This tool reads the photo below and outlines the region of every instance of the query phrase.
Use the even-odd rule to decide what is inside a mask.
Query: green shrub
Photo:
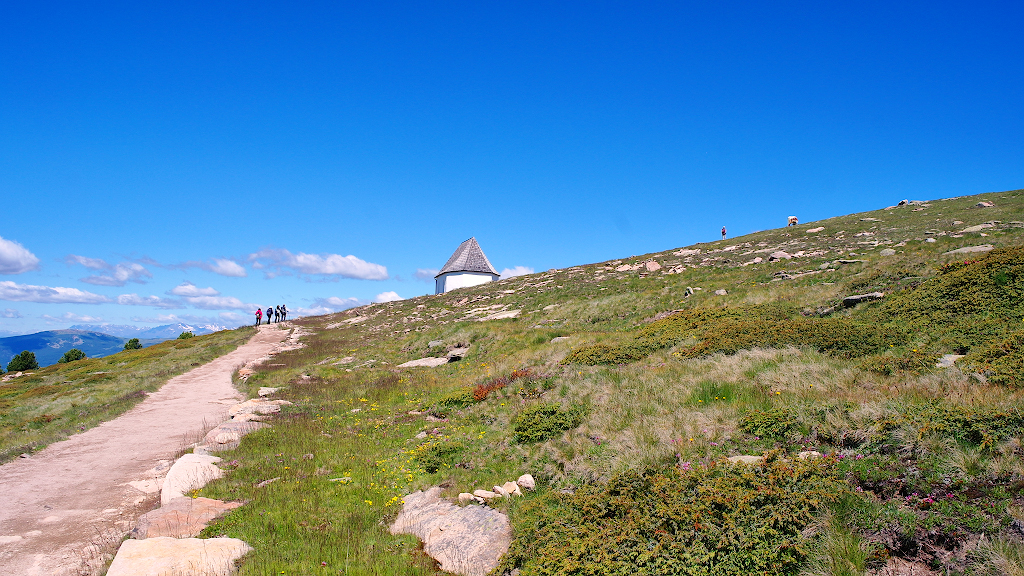
[[[180,334],[177,338],[177,339],[182,340],[193,338],[195,336],[193,332],[189,331],[185,331]]]
[[[8,372],[13,372],[38,369],[39,365],[33,352],[31,352],[26,350],[14,356],[8,364],[7,369]]]
[[[969,354],[959,363],[967,369],[985,373],[990,382],[1016,387],[1020,387],[1024,382],[1024,331],[1018,331],[999,341],[993,343],[981,350]]]
[[[722,320],[704,331],[698,344],[683,349],[676,353],[682,357],[695,358],[718,352],[732,354],[744,349],[757,347],[808,346],[821,352],[847,358],[862,356],[905,343],[908,338],[907,333],[899,329],[875,326],[844,319],[794,319],[782,321],[744,321]]]
[[[715,464],[684,470],[678,467],[659,470],[627,470],[603,486],[587,485],[570,495],[546,493],[518,507],[512,518],[516,537],[496,573],[506,573],[518,567],[523,573],[551,576],[598,574],[614,576],[667,574],[701,575],[795,574],[807,553],[807,540],[800,534],[819,509],[843,495],[845,486],[830,460],[771,460],[756,468]]]
[[[866,370],[880,374],[891,375],[902,373],[920,374],[934,367],[940,357],[938,354],[920,351],[915,349],[900,355],[894,355],[878,354],[869,356],[861,362],[861,367]]]
[[[1024,247],[994,249],[988,255],[977,260],[948,264],[939,270],[940,274],[914,289],[893,293],[880,308],[882,321],[897,323],[940,343],[944,347],[952,350],[968,348],[1007,334],[1017,328],[1024,317]]]
[[[125,351],[142,349],[143,347],[139,339],[137,338],[132,338],[125,343],[124,348]]]
[[[1007,439],[1024,435],[1024,412],[1020,405],[1014,405],[996,407],[986,406],[968,406],[934,400],[921,403],[894,403],[890,405],[891,415],[876,422],[877,429],[885,435],[905,427],[916,430],[919,437],[935,433],[952,438],[960,442],[990,448]]]
[[[741,419],[740,427],[743,431],[756,436],[767,438],[775,438],[783,436],[789,432],[797,423],[796,419],[792,413],[782,408],[772,408],[765,410],[747,410]]]
[[[700,341],[695,345],[683,348],[677,355],[690,358],[703,356],[717,352],[732,354],[740,350],[757,347],[810,346],[819,351],[849,358],[870,354],[907,341],[907,332],[897,328],[880,326],[843,319],[812,319],[796,318],[794,309],[779,305],[750,306],[751,307],[685,311],[652,323],[638,331],[633,341],[619,346],[595,345],[574,350],[563,360],[563,364],[577,363],[589,365],[604,364],[623,364],[641,359],[658,350],[677,345],[691,338]]]
[[[85,359],[86,357],[85,353],[75,347],[65,352],[62,356],[58,361],[58,363],[67,363],[79,360]]]
[[[427,473],[434,473],[443,468],[449,468],[454,465],[457,458],[464,450],[466,446],[461,441],[445,440],[427,441],[412,451],[415,459]]]
[[[554,436],[564,431],[578,427],[582,423],[587,411],[581,406],[574,406],[565,411],[559,403],[546,403],[531,406],[523,410],[513,419],[512,424],[515,442],[526,443],[538,442]]]

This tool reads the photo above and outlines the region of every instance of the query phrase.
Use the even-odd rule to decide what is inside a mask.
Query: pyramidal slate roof
[[[474,272],[487,273],[495,275],[500,275],[491,264],[483,252],[475,238],[475,236],[463,242],[459,246],[440,271],[435,277],[436,278],[444,274],[452,272]]]

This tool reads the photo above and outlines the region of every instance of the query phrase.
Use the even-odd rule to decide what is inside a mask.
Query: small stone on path
[[[896,250],[889,248],[880,251],[880,255],[883,256],[892,256],[896,254]]]

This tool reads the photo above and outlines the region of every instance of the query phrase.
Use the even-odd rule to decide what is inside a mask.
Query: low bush
[[[427,441],[413,450],[414,459],[427,473],[434,473],[443,468],[450,468],[455,464],[458,457],[465,449],[465,445],[461,441],[447,440]]]
[[[704,331],[698,344],[681,349],[676,354],[682,357],[694,358],[716,353],[734,354],[740,350],[758,347],[769,348],[789,346],[808,346],[818,351],[846,358],[858,357],[881,351],[892,345],[903,345],[908,339],[907,333],[896,328],[882,327],[857,322],[846,319],[831,319],[796,319],[781,321],[744,321],[722,320]]]
[[[512,421],[514,440],[519,443],[527,443],[538,442],[554,436],[564,431],[579,427],[587,413],[583,406],[573,406],[568,409],[563,409],[559,403],[545,403],[531,406],[519,413]]]
[[[1017,328],[1024,317],[1024,247],[994,249],[986,256],[976,260],[947,264],[939,269],[939,275],[923,283],[915,289],[893,293],[880,308],[880,320],[907,326],[911,331],[923,334],[951,350],[970,348],[1007,334]]]
[[[764,305],[739,308],[685,311],[652,323],[639,331],[633,341],[619,346],[595,345],[574,350],[563,360],[563,364],[577,363],[586,365],[607,364],[622,364],[642,359],[655,351],[680,344],[691,338],[699,341],[695,344],[684,348],[675,354],[682,357],[693,358],[720,352],[731,354],[743,349],[758,347],[809,346],[819,351],[849,358],[862,356],[905,343],[908,339],[907,333],[899,328],[878,326],[842,318],[834,319],[812,319],[796,318],[794,309],[780,305]]]
[[[189,331],[185,331],[180,334],[176,339],[183,340],[192,338],[196,335],[193,332]]]
[[[766,410],[747,410],[740,421],[740,427],[743,431],[756,436],[767,438],[777,438],[786,435],[797,423],[796,417],[787,410],[782,408],[771,408]]]
[[[977,445],[988,449],[1007,439],[1024,435],[1024,411],[1020,405],[996,407],[988,406],[968,406],[933,400],[921,403],[893,403],[890,407],[890,416],[878,420],[875,425],[879,431],[883,433],[883,442],[887,442],[890,434],[895,431],[908,428],[916,431],[919,438],[930,434],[937,434],[954,439],[961,443]]]
[[[517,567],[524,573],[552,576],[595,574],[623,576],[663,574],[700,575],[796,574],[806,555],[809,542],[801,533],[819,509],[840,497],[846,489],[831,459],[809,460],[770,460],[757,468],[714,463],[685,470],[681,468],[629,470],[616,476],[606,485],[586,485],[570,495],[547,493],[520,506],[513,515],[515,538],[496,573],[507,573]]]
[[[920,374],[934,367],[941,356],[937,354],[921,351],[915,349],[900,355],[877,354],[866,357],[861,363],[861,368],[878,374],[891,375],[902,373]]]
[[[139,339],[137,338],[131,338],[125,343],[124,348],[126,351],[142,349],[143,347]]]
[[[959,363],[969,370],[980,372],[985,374],[990,382],[1016,387],[1020,387],[1024,382],[1024,331],[1019,331],[1011,334],[1005,339],[993,343],[981,350],[970,353]]]

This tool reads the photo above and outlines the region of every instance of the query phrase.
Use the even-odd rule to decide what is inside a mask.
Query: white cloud
[[[38,258],[18,242],[4,239],[0,236],[0,274],[18,274],[37,269],[39,262]]]
[[[440,271],[439,269],[426,269],[420,268],[415,272],[414,277],[418,280],[426,282],[432,282],[434,278]]]
[[[202,309],[213,310],[222,310],[226,309],[239,310],[254,310],[259,306],[256,304],[243,303],[240,299],[234,297],[220,296],[198,296],[194,297],[186,297],[186,301],[194,307]]]
[[[379,294],[374,298],[374,302],[379,303],[398,301],[405,299],[393,291],[387,291]]]
[[[217,296],[221,293],[212,287],[204,288],[199,288],[190,282],[186,281],[166,293],[187,298],[206,296]]]
[[[368,301],[353,297],[343,298],[333,296],[331,297],[314,299],[312,306],[308,308],[300,307],[295,310],[294,315],[298,317],[328,314],[364,305],[371,303]],[[288,311],[292,314],[294,312]]]
[[[80,279],[83,282],[96,285],[109,286],[123,286],[128,282],[132,282],[142,284],[146,283],[146,278],[152,278],[152,274],[145,268],[141,265],[136,263],[120,263],[113,268],[113,272],[108,275],[95,275]]]
[[[134,293],[119,295],[116,300],[118,304],[124,305],[145,306],[149,306],[168,309],[173,308],[180,308],[184,306],[180,300],[164,298],[157,296],[140,296]]]
[[[99,270],[111,269],[113,267],[110,264],[103,260],[98,258],[93,258],[71,254],[67,255],[64,261],[70,265],[78,264],[90,269]]]
[[[18,310],[8,308],[0,311],[0,317],[4,318],[13,319],[21,318],[23,317]]]
[[[302,253],[294,254],[284,249],[265,249],[248,256],[254,268],[276,270],[277,272],[266,273],[269,278],[279,274],[282,269],[287,269],[305,274],[328,275],[357,279],[372,280],[383,280],[388,279],[388,273],[385,266],[367,262],[352,255],[344,256],[336,254],[312,254]]]
[[[74,288],[40,286],[19,284],[9,281],[0,281],[0,300],[33,302],[42,303],[84,303],[88,304],[103,303],[111,301],[107,297]]]
[[[217,274],[230,277],[246,277],[247,273],[244,267],[240,264],[231,259],[213,258],[208,270]]]
[[[516,266],[512,268],[505,268],[501,273],[501,279],[504,279],[523,275],[532,274],[536,271],[532,268],[524,266]]]
[[[80,315],[69,312],[67,312],[58,317],[47,315],[40,316],[49,323],[58,322],[62,323],[66,322],[89,323],[101,322],[104,320],[100,317],[97,317],[85,315]]]

